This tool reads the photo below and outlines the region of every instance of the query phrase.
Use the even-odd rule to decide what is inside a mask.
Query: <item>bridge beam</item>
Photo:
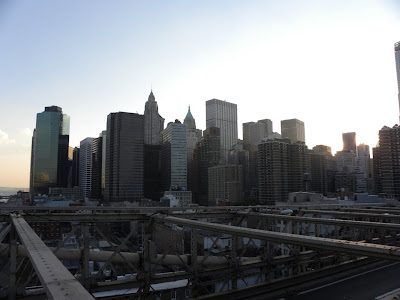
[[[354,254],[400,261],[400,248],[392,246],[371,244],[372,243],[357,242],[316,237],[285,233],[260,230],[213,223],[202,222],[158,214],[152,216],[153,218],[163,222],[193,227],[196,228],[215,232],[219,232],[258,239],[271,241],[277,243],[281,243],[304,246],[313,249],[321,249]]]
[[[16,215],[11,215],[12,223],[20,239],[28,253],[29,258],[46,292],[47,296],[51,299],[94,299],[91,295],[65,267],[61,262],[51,251],[36,234],[33,230],[23,218]]]

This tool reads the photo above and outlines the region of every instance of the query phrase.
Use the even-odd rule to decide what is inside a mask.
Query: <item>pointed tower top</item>
[[[151,88],[151,92],[148,98],[149,101],[155,101],[155,98],[153,94],[152,90]]]
[[[185,120],[194,120],[194,119],[192,115],[190,110],[190,106],[189,104],[188,112],[185,118]]]

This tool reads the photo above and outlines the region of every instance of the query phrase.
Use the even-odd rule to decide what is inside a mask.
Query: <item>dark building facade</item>
[[[71,164],[71,177],[70,175],[71,180],[68,186],[71,187],[79,186],[79,163],[80,149],[79,147],[75,147],[73,150],[73,156]]]
[[[273,205],[277,202],[287,202],[289,192],[305,191],[304,173],[311,173],[311,159],[310,152],[304,143],[298,142],[291,144],[289,139],[275,139],[261,142],[258,146],[258,168],[259,190],[259,200],[262,204]]]
[[[106,151],[105,182],[105,193],[104,198],[105,202],[131,201],[139,201],[143,198],[144,148],[144,119],[143,115],[133,113],[120,112],[109,114],[107,118]]]
[[[270,140],[263,142],[258,145],[258,161],[259,195],[259,200],[261,204],[273,205],[277,202],[282,202],[287,201],[289,190],[289,172],[290,168],[289,163],[289,140],[276,139],[274,140]]]
[[[94,139],[92,143],[92,171],[91,198],[93,199],[103,200],[102,185],[102,161],[103,138],[104,137],[100,136],[99,137]]]
[[[379,131],[379,147],[373,149],[374,159],[374,173],[375,189],[377,193],[383,193],[394,197],[400,201],[400,127],[396,125],[391,128],[386,126]]]
[[[199,204],[206,206],[211,205],[215,205],[214,202],[209,203],[208,194],[208,169],[219,164],[221,160],[220,129],[216,127],[210,127],[203,131],[203,138],[198,145],[199,153],[199,185],[200,189],[199,194]]]
[[[357,153],[356,140],[356,133],[354,132],[347,132],[349,133],[344,133],[342,134],[343,142],[343,150],[347,150],[352,151],[356,154]]]
[[[162,186],[161,159],[161,145],[144,145],[144,197],[151,200],[155,201],[159,201],[163,194]]]

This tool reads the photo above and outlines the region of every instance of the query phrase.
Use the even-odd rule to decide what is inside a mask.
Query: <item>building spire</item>
[[[194,120],[194,119],[191,113],[190,106],[189,104],[188,111],[188,112],[185,118],[185,120]]]
[[[155,101],[155,98],[152,90],[151,88],[151,92],[148,98],[149,101]]]

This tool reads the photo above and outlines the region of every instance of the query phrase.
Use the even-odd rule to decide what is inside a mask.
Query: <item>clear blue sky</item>
[[[95,137],[106,128],[106,117],[110,112],[123,111],[143,113],[145,102],[152,86],[161,114],[167,122],[184,118],[189,104],[198,128],[205,129],[205,101],[214,97],[238,104],[239,130],[241,139],[241,123],[267,118],[274,122],[274,131],[280,132],[280,119],[297,118],[305,122],[306,142],[310,148],[317,144],[331,145],[334,151],[341,149],[341,132],[357,132],[357,141],[375,146],[380,128],[384,125],[391,126],[398,122],[399,109],[398,105],[393,44],[400,40],[400,2],[380,0],[344,1],[134,1],[14,1],[2,0],[0,7],[0,186],[28,187],[29,181],[30,144],[37,113],[43,111],[45,106],[58,105],[71,117],[70,146],[77,146],[85,137]]]

